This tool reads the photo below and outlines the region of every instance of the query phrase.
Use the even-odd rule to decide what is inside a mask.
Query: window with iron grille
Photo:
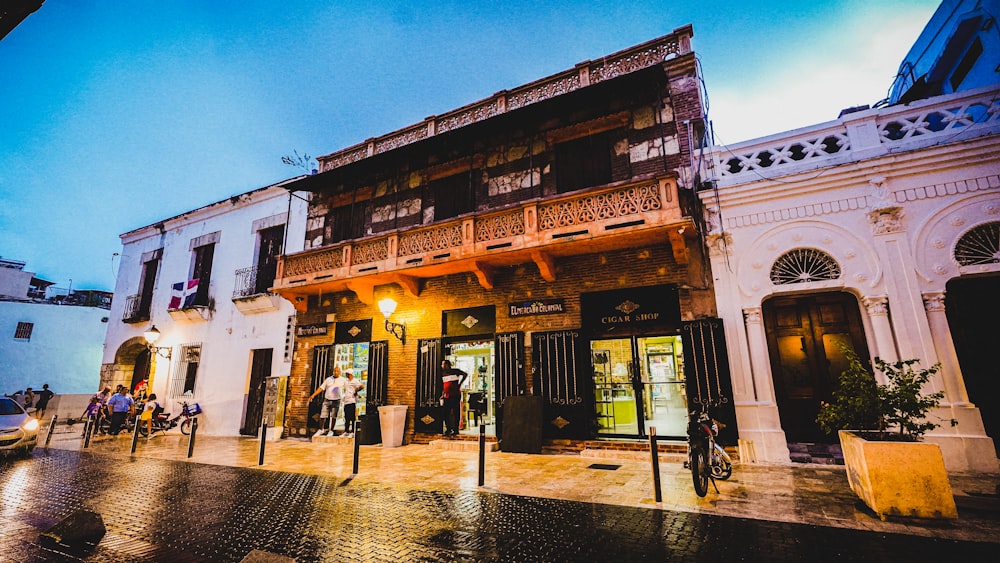
[[[14,337],[15,340],[30,340],[31,335],[33,330],[33,323],[29,322],[18,322],[15,332]]]
[[[195,391],[196,380],[200,363],[201,345],[193,345],[189,346],[182,346],[180,358],[175,372],[171,381],[171,397],[180,397],[188,394],[193,395]]]

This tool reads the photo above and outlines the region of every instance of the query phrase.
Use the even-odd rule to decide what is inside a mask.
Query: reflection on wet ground
[[[307,560],[592,560],[597,558],[662,560],[673,555],[714,553],[760,560],[847,557],[853,552],[869,561],[884,551],[883,538],[919,559],[956,550],[986,553],[984,545],[967,542],[1000,542],[1000,526],[995,512],[963,510],[955,522],[881,521],[860,507],[847,486],[843,467],[739,465],[733,477],[702,500],[693,494],[689,473],[676,462],[661,462],[663,502],[655,504],[648,461],[633,459],[590,459],[575,455],[534,455],[491,452],[486,455],[485,487],[477,487],[478,453],[422,445],[397,448],[361,447],[359,474],[352,477],[353,449],[349,441],[316,444],[290,439],[266,445],[264,472],[257,467],[259,441],[251,439],[198,437],[191,463],[187,463],[187,437],[170,435],[141,442],[134,457],[127,437],[99,440],[82,452],[78,435],[56,432],[49,450],[38,449],[30,460],[0,461],[0,560],[46,560],[37,533],[82,506],[102,513],[109,533],[85,560],[238,560],[255,548]],[[996,476],[955,476],[955,492],[995,493]],[[592,469],[594,463],[619,466],[615,469]]]

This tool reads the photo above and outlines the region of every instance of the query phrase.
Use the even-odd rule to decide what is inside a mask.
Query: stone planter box
[[[839,436],[842,448],[850,486],[857,496],[883,520],[888,516],[901,516],[925,518],[958,518],[957,510],[940,448],[935,444],[920,442],[869,441],[850,431],[840,431]]]

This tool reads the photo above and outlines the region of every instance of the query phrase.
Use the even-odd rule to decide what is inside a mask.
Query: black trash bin
[[[533,396],[511,396],[504,399],[500,449],[505,452],[526,453],[540,453],[542,444],[542,422],[543,402],[541,397]]]
[[[361,431],[360,440],[361,445],[373,445],[381,443],[382,439],[381,436],[380,421],[376,407],[371,407],[365,415],[361,416],[358,423]]]

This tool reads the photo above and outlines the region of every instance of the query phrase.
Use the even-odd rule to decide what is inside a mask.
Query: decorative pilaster
[[[755,399],[759,402],[774,404],[775,400],[773,384],[770,368],[766,335],[762,319],[761,307],[743,308],[744,318],[748,340],[748,345],[753,376]]]
[[[870,321],[876,346],[875,356],[889,362],[896,362],[898,358],[894,342],[891,324],[888,315],[888,298],[884,296],[865,297],[862,301]]]
[[[969,407],[973,406],[970,402],[964,382],[947,319],[945,309],[945,292],[931,292],[922,294],[934,345],[940,363],[942,367],[941,374],[947,401],[956,406]]]

